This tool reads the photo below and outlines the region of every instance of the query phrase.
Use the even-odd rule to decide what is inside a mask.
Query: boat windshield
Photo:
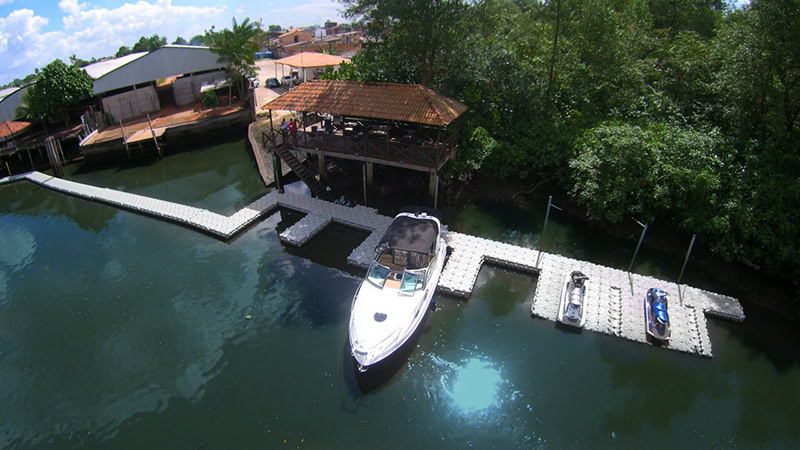
[[[423,287],[424,283],[425,270],[405,270],[403,276],[400,288],[400,292],[407,294],[412,295],[414,291]]]
[[[380,264],[376,261],[373,261],[368,271],[367,276],[368,281],[377,287],[383,288],[387,278],[390,273],[390,269],[387,267]]]

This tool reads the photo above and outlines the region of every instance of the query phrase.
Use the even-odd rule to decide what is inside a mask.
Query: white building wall
[[[102,101],[104,111],[112,116],[115,122],[139,116],[156,111],[160,110],[160,105],[157,94],[152,85],[146,87],[103,98]]]
[[[199,91],[203,85],[214,84],[228,79],[228,74],[223,70],[212,72],[194,76],[190,76],[176,79],[173,85],[173,92],[176,106],[181,106],[202,101],[203,95]]]

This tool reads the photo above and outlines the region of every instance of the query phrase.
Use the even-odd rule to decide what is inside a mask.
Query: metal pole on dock
[[[550,211],[551,207],[561,210],[561,209],[552,203],[552,194],[548,198],[548,204],[542,233],[540,237],[539,244],[540,242],[539,248],[539,252],[537,256],[536,266],[538,269],[543,249],[544,238],[549,220]]]
[[[126,153],[129,159],[130,159],[130,154],[127,139],[125,133],[123,124],[121,118],[119,121],[123,139],[124,146],[125,144]]]
[[[695,242],[696,236],[696,234],[693,234],[690,243],[685,259],[678,278],[677,284],[680,285],[681,280],[689,258]]]
[[[154,131],[149,114],[146,114],[146,115],[151,133],[158,153],[160,157],[163,156]]]
[[[644,224],[634,219],[632,220],[636,221],[641,227],[642,225],[643,229],[642,233],[638,242],[634,253],[628,268],[628,272],[630,272],[640,249],[648,227],[648,224]]]

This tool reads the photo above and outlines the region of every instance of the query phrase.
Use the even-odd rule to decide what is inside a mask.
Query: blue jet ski
[[[648,335],[660,341],[668,341],[670,337],[670,326],[668,312],[668,294],[659,288],[649,288],[646,294],[644,302],[645,330]]]

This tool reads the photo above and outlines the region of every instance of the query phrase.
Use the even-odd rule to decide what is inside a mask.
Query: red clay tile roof
[[[21,131],[30,125],[30,122],[12,121],[4,121],[0,126],[0,138],[8,137],[17,133]]]
[[[345,62],[350,63],[350,59],[337,56],[314,52],[303,52],[273,61],[276,63],[288,65],[293,67],[308,68],[332,66],[339,65]],[[305,42],[299,42],[299,43],[287,45],[286,47],[299,44],[305,44]]]
[[[367,83],[347,81],[311,81],[306,82],[264,105],[262,109],[286,110],[323,113],[346,116],[400,121],[437,126],[446,126],[467,110],[466,106],[457,101],[440,95],[421,85],[386,83]]]

